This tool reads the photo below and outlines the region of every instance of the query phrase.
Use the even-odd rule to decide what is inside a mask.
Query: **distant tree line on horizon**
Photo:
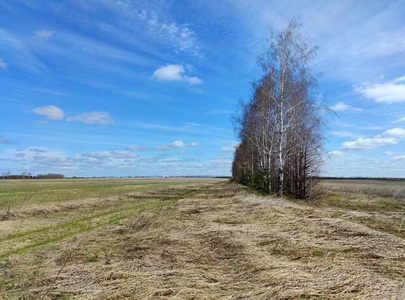
[[[63,179],[66,177],[62,174],[49,173],[47,174],[39,174],[33,177],[29,171],[28,173],[24,172],[19,175],[13,175],[9,173],[11,172],[4,172],[1,177],[3,179]]]
[[[248,103],[240,102],[240,112],[233,116],[234,129],[241,142],[235,152],[232,168],[232,176],[235,181],[248,186],[263,193],[275,193],[279,196],[284,194],[295,198],[304,199],[311,198],[316,191],[315,186],[322,159],[323,123],[319,113],[327,107],[316,104],[315,100],[318,96],[317,79],[309,67],[309,63],[316,55],[317,47],[311,47],[307,37],[302,37],[297,31],[302,25],[296,20],[292,20],[285,30],[276,35],[272,35],[268,52],[261,56],[258,60],[263,72],[262,78],[252,84],[252,96]]]
[[[357,181],[366,180],[370,180],[389,181],[405,181],[405,178],[386,177],[363,177],[359,176],[355,177],[343,177],[325,176],[321,176],[317,178],[321,180],[359,180]]]

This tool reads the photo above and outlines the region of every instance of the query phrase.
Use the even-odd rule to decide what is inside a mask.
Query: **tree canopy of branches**
[[[251,187],[265,193],[275,192],[279,196],[284,194],[302,199],[310,198],[314,191],[314,177],[319,173],[319,169],[322,158],[322,134],[323,124],[320,116],[321,106],[316,104],[317,86],[317,78],[310,69],[309,64],[316,55],[317,47],[311,47],[307,37],[302,37],[298,31],[302,25],[296,20],[292,20],[285,30],[276,35],[272,35],[268,52],[258,58],[263,71],[262,77],[252,84],[252,96],[248,103],[240,102],[240,112],[233,117],[234,128],[241,142],[236,150],[232,168],[233,180]]]

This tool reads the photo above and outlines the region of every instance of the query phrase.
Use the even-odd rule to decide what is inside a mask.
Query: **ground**
[[[1,191],[9,195],[0,215],[0,298],[11,299],[330,299],[405,299],[405,232],[402,225],[405,205],[402,197],[371,195],[337,191],[329,187],[321,199],[310,203],[253,194],[241,186],[222,179],[177,179],[136,181],[131,180],[102,184],[112,191],[98,197],[81,198],[83,191],[94,196],[97,190],[89,192],[87,187],[91,182],[84,182],[85,188],[73,194],[64,194],[60,188],[53,189],[46,201],[22,202],[16,194],[20,188],[0,185]],[[64,201],[50,195],[56,194],[63,195]]]

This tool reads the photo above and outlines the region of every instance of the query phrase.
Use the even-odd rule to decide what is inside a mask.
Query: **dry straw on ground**
[[[307,205],[284,200],[252,195],[237,185],[219,181],[208,188],[202,186],[183,187],[181,199],[171,204],[135,212],[116,221],[21,254],[9,256],[0,263],[2,275],[16,280],[3,279],[2,284],[8,284],[8,289],[1,289],[3,298],[26,299],[38,298],[51,299],[397,299],[403,299],[405,295],[403,280],[405,276],[405,242],[403,236],[387,232],[384,228],[377,230],[354,220],[357,214],[386,218],[383,212],[359,211],[317,204]],[[180,191],[168,188],[159,191],[173,196]],[[99,218],[93,222],[104,222]]]

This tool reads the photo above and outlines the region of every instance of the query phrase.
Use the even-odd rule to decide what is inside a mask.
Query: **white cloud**
[[[189,84],[194,85],[201,84],[202,82],[202,80],[196,77],[188,77],[190,78],[186,78],[186,80]]]
[[[0,68],[5,69],[3,70],[7,70],[8,66],[8,65],[1,57],[0,59]]]
[[[360,138],[355,141],[344,142],[341,147],[342,150],[362,150],[371,149],[387,145],[397,144],[399,142],[394,138],[380,138],[374,137],[376,138]]]
[[[405,116],[401,118],[394,122],[396,123],[400,123],[405,122]]]
[[[405,155],[400,155],[402,156],[397,156],[392,159],[396,160],[405,160]]]
[[[400,82],[405,83],[405,76],[404,76],[394,79],[394,83],[402,83]]]
[[[187,146],[183,141],[179,140],[178,140],[176,141],[175,141],[169,145],[170,147],[175,148],[187,147]]]
[[[35,114],[42,115],[51,120],[60,120],[64,118],[64,114],[63,110],[55,106],[51,105],[52,106],[46,106],[38,107],[32,110]]]
[[[386,151],[382,153],[385,155],[390,156],[394,154],[392,151]]]
[[[184,67],[181,65],[166,65],[168,66],[162,67],[154,71],[153,76],[155,78],[159,80],[166,81],[181,81],[182,79],[182,75],[185,71],[184,72]]]
[[[344,102],[340,102],[334,106],[330,107],[332,109],[336,111],[343,111],[349,108],[350,108],[350,106],[343,103]]]
[[[238,143],[234,143],[230,145],[221,147],[221,150],[227,152],[234,152],[237,147],[239,146],[240,142],[236,142]]]
[[[367,98],[372,99],[379,103],[386,103],[388,104],[405,102],[405,76],[394,79],[392,82],[382,83],[374,83],[376,84],[365,83],[359,87],[355,87],[355,91]]]
[[[340,102],[335,105],[330,107],[332,110],[337,111],[347,111],[358,112],[363,110],[363,109],[355,107],[353,107],[342,102]]]
[[[183,141],[179,140],[178,140],[166,145],[160,145],[149,148],[152,150],[166,150],[180,148],[187,147],[190,145],[185,144]]]
[[[177,140],[169,144],[155,146],[151,147],[136,145],[131,145],[126,149],[138,151],[155,150],[166,150],[191,147],[196,147],[200,145],[200,143],[196,142],[192,142],[191,144],[187,144],[185,143],[181,140]],[[185,154],[185,150],[181,151],[177,153],[184,151]]]
[[[110,125],[115,123],[114,119],[109,116],[108,112],[100,111],[95,111],[93,112],[86,112],[82,114],[78,115],[74,117],[68,117],[65,119],[69,122],[81,122],[87,124],[109,125]]]
[[[158,40],[161,42],[168,44],[173,48],[175,52],[181,51],[183,52],[187,51],[193,54],[198,56],[200,48],[197,44],[197,39],[194,31],[192,31],[186,24],[180,25],[173,22],[166,21],[159,17],[155,11],[147,11],[143,10],[138,16],[139,18],[147,23],[153,38]]]
[[[45,29],[40,29],[42,30],[37,30],[35,31],[35,35],[40,38],[47,39],[51,38],[53,36],[54,32],[54,31],[49,30]]]
[[[31,162],[39,163],[42,165],[52,164],[56,164],[60,162],[64,158],[64,154],[57,150],[49,150],[49,149],[37,146],[30,146],[29,148],[16,150],[14,149],[6,149],[1,155],[1,160],[5,161],[20,162],[24,163]]]
[[[387,145],[391,145],[398,144],[401,140],[405,139],[405,129],[401,128],[395,128],[388,130],[383,133],[372,138],[360,138],[355,141],[350,141],[342,143],[341,150],[364,150],[371,149]]]
[[[405,139],[405,129],[403,128],[394,128],[389,130],[388,130],[381,135],[384,137],[392,137],[396,138]]]
[[[138,157],[138,155],[132,152],[125,150],[121,150],[117,149],[119,150],[96,151],[90,152],[91,153],[86,153],[82,154],[82,156],[86,157],[99,158],[97,159],[112,158],[117,158],[121,159],[126,158],[134,158]]]
[[[186,75],[185,74],[185,70],[183,65],[179,64],[180,65],[168,65],[164,67],[158,68],[158,69],[154,71],[153,76],[155,79],[163,81],[183,81],[187,82],[191,85],[195,85],[203,83],[202,82],[202,80],[196,77],[190,77]]]
[[[178,151],[177,153],[181,155],[186,154],[186,150],[183,149],[183,150]]]
[[[344,155],[344,153],[340,151],[332,151],[327,153],[331,156],[339,157]]]

